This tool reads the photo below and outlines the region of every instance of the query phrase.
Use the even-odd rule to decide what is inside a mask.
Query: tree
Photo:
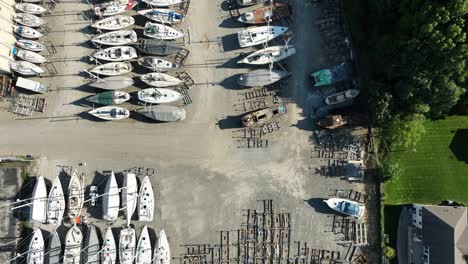
[[[468,73],[468,0],[377,0],[371,5],[369,14],[374,10],[381,15],[370,16],[371,21],[365,21],[369,25],[373,25],[373,31],[368,34],[372,38],[369,42],[370,46],[372,70],[372,82],[380,85],[369,85],[372,112],[376,113],[377,120],[385,119],[385,115],[391,116],[410,116],[414,114],[422,114],[429,118],[439,118],[449,113],[451,108],[457,104],[461,95],[466,92]]]
[[[403,169],[398,162],[394,161],[386,161],[383,167],[383,177],[384,181],[386,180],[399,178],[403,172]]]
[[[424,123],[425,117],[419,114],[415,114],[404,118],[394,118],[385,124],[383,126],[382,134],[384,140],[391,150],[403,149],[405,150],[410,148],[414,146],[418,143],[425,131]]]

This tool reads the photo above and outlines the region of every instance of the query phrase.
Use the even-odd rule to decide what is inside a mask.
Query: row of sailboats
[[[113,170],[107,180],[102,198],[103,203],[102,210],[103,219],[113,222],[117,220],[120,210],[123,210],[129,226],[133,213],[137,211],[139,221],[152,221],[154,213],[154,194],[152,186],[148,176],[143,179],[140,187],[138,190],[137,176],[133,173],[125,173],[122,188],[119,188]],[[38,176],[32,194],[32,200],[30,204],[31,212],[31,220],[40,223],[49,223],[59,225],[62,221],[67,206],[68,210],[68,218],[73,219],[79,218],[84,202],[84,190],[83,185],[76,171],[73,171],[69,182],[67,205],[60,178],[57,176],[54,180],[48,195],[45,180],[43,176]],[[120,208],[120,191],[122,195],[122,208]]]
[[[27,264],[51,263],[78,264],[83,263],[87,264],[92,263],[113,264],[117,263],[128,264],[148,264],[152,263],[157,264],[170,264],[170,246],[164,229],[160,231],[153,251],[148,226],[143,226],[138,242],[135,229],[129,226],[120,230],[119,240],[117,245],[112,229],[108,227],[101,247],[98,234],[98,228],[93,225],[88,225],[85,238],[79,227],[75,223],[68,231],[65,238],[64,251],[63,257],[60,253],[63,246],[56,230],[52,235],[47,246],[40,228],[36,228],[33,233],[28,249],[27,260]]]
[[[31,216],[31,220],[37,222],[42,223],[61,224],[65,212],[66,204],[64,193],[59,176],[54,179],[52,186],[48,194],[44,176],[38,176],[32,194],[32,201],[30,204]],[[68,191],[68,216],[70,219],[74,219],[79,216],[83,205],[84,195],[83,187],[76,171],[73,171],[70,180]]]
[[[137,211],[139,221],[144,221],[149,222],[153,220],[154,210],[154,194],[152,186],[148,176],[145,176],[139,189],[136,176],[134,173],[124,173],[123,185],[121,189],[119,188],[113,170],[107,180],[103,196],[103,202],[102,211],[103,219],[112,222],[116,221],[120,210],[123,210],[126,220],[127,227],[129,226],[133,214]],[[122,208],[120,208],[120,200],[119,193],[120,189],[122,194]]]

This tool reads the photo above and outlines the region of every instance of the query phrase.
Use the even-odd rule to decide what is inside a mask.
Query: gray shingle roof
[[[430,263],[466,264],[464,257],[468,252],[468,225],[467,208],[463,207],[439,206],[423,206],[422,211],[422,223],[423,243],[430,248]]]

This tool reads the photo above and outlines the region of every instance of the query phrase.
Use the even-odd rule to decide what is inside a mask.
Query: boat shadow
[[[221,82],[220,81],[219,85],[226,89],[233,90],[240,90],[245,89],[237,83],[237,80],[239,77],[238,73],[237,75],[230,76],[226,78]]]
[[[235,1],[231,1],[227,0],[225,1],[224,1],[220,4],[220,8],[224,11],[228,11],[232,9],[235,9],[236,5],[237,4],[233,2]]]
[[[223,49],[224,52],[228,52],[236,50],[241,49],[238,42],[237,33],[232,34],[226,35],[221,38],[221,41]]]
[[[242,57],[246,55],[247,54],[241,53],[239,55],[226,61],[221,65],[216,66],[216,68],[224,68],[235,69],[242,68],[243,66],[242,64],[238,64],[237,61],[241,59]]]
[[[151,119],[143,115],[138,113],[134,110],[132,112],[131,110],[130,118],[134,119],[133,120],[149,124],[163,124],[168,122],[166,122],[160,121]]]
[[[329,214],[337,214],[337,212],[336,212],[330,208],[328,206],[324,201],[326,199],[320,198],[311,198],[309,199],[304,201],[318,213]]]
[[[232,17],[227,17],[229,18],[224,19],[218,26],[222,28],[236,28],[243,29],[247,27],[247,24],[242,23],[237,21],[236,18]]]
[[[110,121],[98,118],[88,113],[89,110],[92,110],[90,109],[82,112],[75,115],[79,117],[79,118],[90,121],[105,123],[106,122],[110,122]]]
[[[243,127],[241,122],[243,114],[239,115],[233,116],[227,116],[222,119],[218,120],[217,124],[220,129],[236,129],[241,128]]]
[[[105,186],[107,182],[108,176],[103,173],[96,171],[92,181],[91,183],[87,188],[86,192],[89,198],[90,191],[90,187],[95,185],[98,189],[98,194],[100,195],[104,194],[105,188]],[[88,214],[93,218],[98,219],[102,219],[102,202],[102,198],[97,200],[99,201],[96,206],[88,206],[87,211]]]
[[[30,206],[26,205],[27,204],[33,202],[33,200],[31,200],[34,188],[37,182],[37,176],[32,177],[30,176],[25,178],[22,185],[19,190],[15,195],[12,200],[15,203],[11,205],[12,208],[19,207],[12,210],[12,216],[21,221],[30,221],[31,215]],[[46,184],[47,194],[50,189],[52,184],[50,180],[44,178],[45,184]]]

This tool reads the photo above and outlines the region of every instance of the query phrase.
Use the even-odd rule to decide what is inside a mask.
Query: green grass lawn
[[[405,204],[412,203],[437,204],[444,200],[453,200],[468,205],[468,116],[453,116],[444,120],[434,121],[425,123],[426,133],[418,144],[411,150],[398,152],[398,151],[390,153],[390,159],[399,162],[403,169],[403,173],[400,177],[389,180],[384,185],[384,204]]]

